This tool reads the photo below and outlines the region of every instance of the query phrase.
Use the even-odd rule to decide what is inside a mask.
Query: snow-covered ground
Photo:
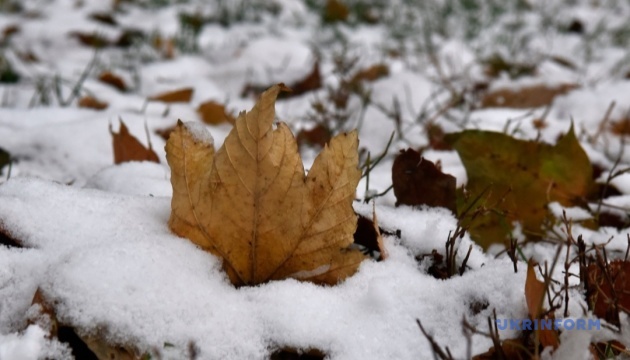
[[[0,83],[0,147],[11,153],[12,165],[3,168],[0,190],[0,227],[23,247],[0,246],[0,359],[70,358],[69,347],[46,336],[49,331],[32,301],[37,288],[54,304],[57,319],[85,336],[164,358],[188,358],[192,347],[199,359],[263,359],[279,348],[318,349],[332,359],[429,359],[434,355],[416,320],[457,359],[487,351],[493,341],[478,334],[468,338],[462,330],[462,319],[487,332],[487,319],[496,311],[497,318],[527,318],[524,261],[515,274],[511,260],[496,247],[487,253],[475,244],[467,263],[469,268],[463,275],[440,281],[427,273],[431,260],[416,260],[435,249],[442,252],[450,232],[457,228],[457,219],[445,209],[398,207],[392,190],[374,200],[380,226],[401,236],[384,236],[389,257],[384,261],[366,260],[355,275],[337,286],[323,287],[290,279],[252,287],[234,288],[221,269],[220,260],[169,231],[171,183],[164,150],[165,140],[155,132],[173,126],[177,121],[201,121],[196,109],[202,103],[213,99],[235,114],[251,108],[257,97],[240,93],[248,85],[295,84],[319,64],[324,87],[276,102],[277,116],[296,132],[314,127],[312,104],[320,100],[333,109],[328,97],[357,71],[385,63],[389,74],[362,85],[371,98],[366,107],[357,94],[351,94],[341,112],[349,114],[335,131],[358,129],[363,161],[368,151],[373,158],[386,151],[385,157],[358,186],[355,212],[371,218],[373,204],[363,204],[364,198],[390,188],[392,162],[400,149],[427,147],[426,123],[433,122],[449,133],[468,128],[502,131],[521,139],[539,139],[552,143],[574,123],[576,133],[592,163],[606,170],[627,168],[630,158],[624,135],[611,133],[610,125],[630,117],[630,5],[623,1],[481,1],[477,11],[462,9],[463,2],[438,0],[411,2],[347,1],[353,6],[372,3],[379,16],[377,25],[351,18],[347,23],[324,24],[319,13],[304,1],[120,1],[118,10],[112,11],[114,1],[90,0],[0,1],[0,29],[17,28],[0,43],[0,55],[20,77],[19,83]],[[473,85],[483,83],[493,90],[571,84],[577,88],[555,98],[550,105],[524,109],[447,106],[452,96],[460,91],[470,105]],[[134,162],[114,165],[109,124],[117,130],[119,117],[145,145],[148,136],[162,163]],[[630,346],[630,321],[622,314],[622,331],[563,332],[561,347],[548,358],[589,358],[589,342],[617,339]],[[610,253],[626,251],[628,229],[602,228],[595,230],[575,224],[573,235],[582,234],[587,245],[606,243]],[[483,60],[496,53],[512,62],[537,65],[535,72],[516,78],[503,73],[494,78],[484,72]],[[76,33],[98,35],[115,42],[129,28],[145,35],[129,47],[109,46],[99,50],[80,44]],[[465,184],[467,174],[455,151],[429,148],[422,153]],[[622,194],[605,200],[619,212],[630,212],[630,176],[623,175],[612,182]],[[184,103],[146,102],[149,96],[186,87],[195,89],[191,102]],[[523,255],[538,262],[552,261],[557,247],[544,242],[523,247]],[[181,13],[230,21],[228,27],[210,20],[193,36],[182,25]],[[569,317],[590,318],[583,295],[576,289],[570,292]],[[97,79],[106,70],[123,78],[129,90],[123,92]],[[78,97],[90,95],[110,105],[102,111],[77,107]],[[231,124],[206,126],[219,145],[231,129]],[[461,264],[472,241],[467,234],[458,242],[457,263]],[[90,17],[96,13],[112,14],[117,25],[104,24]],[[319,149],[301,147],[307,170]],[[451,13],[440,13],[446,3],[458,4]],[[516,337],[515,330],[500,331],[501,338]],[[580,221],[585,215],[575,209],[567,214]],[[80,95],[65,103],[78,83]],[[340,62],[357,62],[345,73]],[[556,203],[551,208],[559,217],[562,212]],[[391,132],[396,132],[391,146],[387,147]],[[553,273],[562,282],[562,268]],[[544,127],[533,121],[544,116]],[[169,48],[168,39],[180,40]],[[11,3],[22,8],[12,12]],[[30,52],[38,61],[26,59]]]

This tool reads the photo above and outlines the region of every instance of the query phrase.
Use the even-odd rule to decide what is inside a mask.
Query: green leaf
[[[568,133],[562,136],[555,146],[540,142],[519,140],[502,133],[476,130],[469,130],[447,135],[445,139],[458,153],[466,169],[468,179],[467,188],[467,197],[460,195],[458,203],[458,212],[464,226],[468,226],[472,237],[485,248],[494,243],[506,243],[512,230],[512,222],[519,221],[523,226],[524,232],[532,238],[542,235],[541,226],[549,215],[548,204],[556,201],[565,206],[576,206],[584,203],[584,199],[593,188],[592,169],[589,159],[577,140],[572,125]]]

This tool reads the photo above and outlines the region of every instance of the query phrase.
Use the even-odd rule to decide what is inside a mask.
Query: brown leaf
[[[556,96],[562,95],[579,87],[575,84],[562,84],[555,87],[549,87],[545,85],[539,85],[524,87],[517,91],[506,89],[501,89],[488,93],[483,97],[481,107],[484,108],[501,107],[514,108],[532,108],[550,105]]]
[[[194,90],[193,88],[184,88],[173,91],[166,92],[147,98],[152,101],[157,101],[167,103],[187,103],[191,101]]]
[[[284,347],[286,348],[279,349],[275,351],[270,355],[269,360],[322,360],[326,358],[326,354],[322,351],[318,349],[297,349],[289,347]]]
[[[103,72],[99,76],[98,80],[111,86],[117,89],[122,92],[125,92],[127,89],[127,85],[126,85],[124,80],[119,76],[114,74],[114,73],[107,71]]]
[[[379,260],[386,260],[389,256],[387,249],[385,248],[383,239],[379,228],[378,221],[375,209],[375,203],[373,203],[373,226],[376,236],[376,242],[378,246],[379,251],[381,255]]]
[[[529,314],[532,319],[538,319],[542,312],[543,301],[546,293],[546,288],[545,283],[537,279],[534,267],[531,261],[528,264],[526,281],[525,284],[525,296]]]
[[[322,82],[318,60],[313,65],[312,70],[304,78],[293,83],[289,87],[290,91],[286,91],[280,94],[279,93],[279,98],[289,98],[302,95],[303,94],[318,89],[322,87]],[[254,95],[258,96],[269,87],[265,85],[246,84],[241,92],[241,97],[244,97]]]
[[[74,38],[78,40],[82,45],[94,48],[103,48],[112,45],[112,41],[103,36],[96,33],[87,33],[79,31],[74,31],[69,33],[69,36]]]
[[[587,272],[589,279],[587,293],[588,296],[587,301],[591,304],[593,311],[596,316],[614,324],[619,325],[619,311],[630,312],[630,262],[617,260],[609,263],[606,267],[606,271],[602,270],[603,265],[594,263],[589,266]]]
[[[20,32],[21,30],[19,26],[15,24],[12,24],[5,26],[2,31],[2,41],[8,41],[10,37]]]
[[[434,207],[444,207],[456,214],[456,181],[454,177],[450,175],[442,173],[432,162],[421,157],[420,153],[412,149],[402,150],[393,163],[392,174],[393,188],[397,201],[396,205],[409,205],[413,206],[422,205],[426,205]]]
[[[167,158],[172,172],[171,180],[173,187],[172,209],[169,226],[176,234],[185,237],[223,259],[225,269],[234,285],[249,285],[290,277],[321,283],[333,284],[354,273],[364,257],[359,251],[347,249],[352,242],[357,220],[352,207],[356,187],[361,175],[358,165],[358,140],[356,132],[341,134],[331,140],[317,158],[306,177],[294,137],[286,125],[281,123],[273,130],[275,99],[285,85],[280,84],[272,87],[264,93],[251,111],[240,114],[221,148],[214,155],[213,144],[204,139],[203,130],[179,123],[166,145]]]
[[[22,241],[14,237],[10,232],[6,230],[1,222],[0,223],[0,245],[3,246],[12,247],[23,248],[24,246],[22,243]]]
[[[376,214],[373,210],[373,216],[372,220],[360,215],[358,216],[357,227],[353,236],[355,245],[356,244],[364,246],[369,254],[375,257],[375,251],[380,254],[378,260],[385,260],[389,255],[383,243],[382,232],[378,224]]]
[[[136,354],[134,350],[130,347],[124,346],[119,346],[114,344],[100,336],[93,336],[87,335],[81,336],[79,335],[80,338],[94,354],[99,359],[131,360],[138,360],[145,359],[147,357]]]
[[[43,329],[47,331],[47,337],[52,338],[57,336],[59,326],[55,312],[53,308],[46,300],[41,289],[37,288],[32,300],[31,304],[38,306],[37,314],[28,318],[28,324],[37,324]]]
[[[159,129],[155,130],[155,133],[160,136],[160,137],[166,141],[169,139],[170,135],[177,127],[177,125],[173,125],[166,128]]]
[[[371,82],[386,76],[389,75],[389,69],[387,65],[383,64],[376,64],[364,69],[360,70],[354,75],[350,81],[351,84],[355,84],[362,81],[367,81]]]
[[[304,129],[300,130],[297,136],[297,141],[300,146],[305,145],[314,146],[318,146],[322,148],[329,142],[332,137],[332,134],[329,128],[322,124],[318,124],[313,128],[309,130]]]
[[[525,296],[529,314],[532,319],[539,319],[543,313],[543,300],[544,302],[547,287],[546,287],[545,283],[537,279],[535,270],[531,260],[528,264],[527,275],[525,285]],[[536,331],[539,337],[540,343],[543,347],[552,346],[555,350],[559,345],[558,333],[555,330],[549,329],[537,329]]]
[[[83,96],[78,102],[78,106],[82,108],[88,108],[98,110],[102,110],[106,109],[109,105],[108,103],[104,102],[101,101],[93,97],[89,96]]]
[[[347,5],[346,5],[339,0],[327,0],[324,10],[323,18],[325,22],[331,22],[346,21],[350,13],[350,10]]]
[[[485,74],[490,77],[497,77],[504,73],[508,75],[512,78],[516,78],[535,75],[537,67],[537,65],[533,64],[513,62],[505,59],[499,55],[494,55],[482,61],[485,66],[484,71]]]
[[[610,129],[612,133],[617,135],[624,136],[630,135],[630,118],[625,118],[620,120],[612,122],[611,123]]]
[[[133,45],[141,42],[146,41],[146,35],[140,30],[132,28],[126,28],[128,29],[123,29],[117,39],[114,43],[115,46],[123,48],[127,48]]]
[[[109,130],[113,140],[114,160],[115,165],[125,162],[136,161],[150,161],[159,163],[159,158],[152,148],[150,142],[147,149],[139,140],[129,133],[128,129],[122,120],[120,120],[120,128],[119,133],[114,133],[110,124]]]
[[[319,89],[322,85],[322,81],[320,72],[319,67],[319,63],[317,60],[313,65],[311,72],[304,78],[290,85],[289,87],[292,91],[283,93],[283,98],[298,96],[311,91]]]
[[[198,107],[197,111],[201,118],[204,123],[211,125],[216,125],[227,122],[233,124],[235,121],[234,117],[226,111],[225,106],[216,102],[212,101],[208,101],[203,103]]]
[[[89,18],[98,22],[104,24],[112,26],[117,26],[118,24],[113,14],[109,12],[94,12],[89,15]]]

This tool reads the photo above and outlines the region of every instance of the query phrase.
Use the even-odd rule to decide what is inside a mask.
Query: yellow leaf
[[[148,98],[152,101],[157,101],[167,103],[187,103],[191,101],[194,90],[193,88],[184,88],[178,90],[166,92]]]
[[[169,226],[176,234],[185,237],[223,259],[225,269],[234,285],[249,285],[290,277],[328,284],[333,284],[354,273],[364,257],[359,251],[347,249],[352,242],[357,220],[352,208],[352,203],[361,172],[358,168],[358,140],[356,132],[342,134],[332,139],[315,161],[306,178],[295,138],[286,125],[280,123],[274,131],[275,101],[283,86],[275,85],[265,92],[251,111],[240,114],[221,148],[214,155],[211,144],[202,140],[204,136],[199,130],[179,123],[166,145],[167,159],[172,170],[173,200]]]

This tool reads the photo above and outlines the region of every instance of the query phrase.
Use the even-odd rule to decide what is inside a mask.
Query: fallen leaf
[[[104,102],[101,101],[93,97],[89,96],[83,96],[78,102],[78,106],[82,108],[88,108],[98,110],[102,110],[106,109],[109,105],[108,103]]]
[[[57,337],[59,324],[53,307],[46,301],[41,289],[37,288],[32,300],[31,305],[37,307],[35,313],[29,311],[28,324],[36,324],[46,331],[48,339],[49,338]]]
[[[133,161],[150,161],[159,163],[159,159],[157,155],[151,147],[150,141],[147,149],[139,140],[129,133],[128,129],[123,121],[121,119],[119,133],[114,133],[110,124],[109,130],[113,140],[114,162],[116,164]]]
[[[2,31],[2,40],[3,42],[7,42],[11,36],[15,35],[21,31],[21,29],[18,25],[14,24],[10,24],[10,25],[5,26]]]
[[[1,170],[6,166],[11,164],[11,154],[6,150],[2,148],[0,148],[0,170]]]
[[[568,133],[561,137],[555,146],[539,142],[519,140],[501,133],[487,131],[471,130],[446,135],[445,139],[458,153],[466,169],[468,180],[466,188],[471,197],[458,202],[458,210],[461,216],[464,209],[471,208],[468,214],[474,214],[476,209],[483,207],[490,210],[474,218],[468,215],[462,219],[475,241],[485,248],[494,243],[504,244],[511,232],[512,224],[516,221],[521,222],[526,235],[534,235],[541,234],[541,226],[549,214],[548,203],[556,201],[567,207],[580,206],[593,188],[592,169],[589,159],[577,140],[571,126]],[[472,203],[483,193],[483,199]]]
[[[80,338],[94,354],[98,359],[132,360],[137,360],[146,359],[146,357],[135,353],[135,352],[131,347],[114,345],[103,337],[86,335],[82,336],[77,334]]]
[[[322,351],[318,349],[298,349],[290,347],[286,347],[281,349],[276,350],[269,356],[269,360],[322,360],[326,358],[326,354]]]
[[[368,218],[360,215],[358,216],[357,227],[353,236],[354,240],[354,243],[365,247],[369,255],[380,260],[388,259],[389,255],[383,243],[382,232],[379,226],[375,211],[373,208],[373,216],[371,220]],[[378,258],[376,255],[378,253]]]
[[[118,38],[113,45],[118,46],[116,47],[126,48],[130,47],[135,44],[141,43],[146,40],[146,36],[142,30],[131,28],[127,28],[122,31]]]
[[[122,92],[124,92],[127,90],[127,86],[124,80],[119,76],[109,71],[105,71],[99,75],[98,80],[111,86],[117,89]]]
[[[36,307],[36,312],[29,312],[31,315],[28,320],[28,324],[36,324],[46,331],[48,338],[56,338],[59,342],[63,343],[70,348],[74,357],[78,359],[107,359],[130,360],[138,360],[145,358],[136,354],[130,346],[124,346],[116,345],[107,340],[100,335],[91,334],[91,335],[84,334],[73,327],[59,322],[56,313],[55,307],[55,302],[47,299],[39,287],[35,293],[31,305]]]
[[[357,222],[357,227],[353,236],[354,240],[354,243],[365,247],[367,250],[366,252],[375,257],[375,253],[379,251],[379,246],[377,236],[375,229],[374,222],[370,219],[366,217],[359,215]]]
[[[386,76],[389,75],[389,69],[387,65],[383,64],[376,64],[364,69],[360,70],[354,75],[350,81],[351,84],[355,84],[363,81],[367,81],[371,82]]]
[[[537,85],[524,87],[518,90],[505,89],[501,89],[485,94],[481,102],[481,108],[487,108],[501,107],[512,108],[531,108],[547,106],[551,104],[556,96],[562,95],[579,87],[575,84],[562,84],[552,87],[545,85]]]
[[[529,314],[531,319],[540,319],[543,312],[543,301],[544,301],[547,289],[545,283],[537,279],[533,263],[530,261],[528,265],[525,287],[525,296]],[[555,349],[560,345],[557,331],[550,329],[537,329],[537,331],[540,343],[543,347],[551,346]]]
[[[323,148],[330,140],[332,138],[332,134],[329,128],[322,124],[318,124],[310,130],[303,129],[299,131],[297,137],[297,141],[300,146],[304,145],[313,146],[317,146]]]
[[[319,89],[322,85],[322,81],[320,72],[319,67],[319,63],[317,60],[313,65],[311,72],[303,79],[291,84],[289,87],[292,90],[289,92],[285,92],[282,97],[286,98],[291,97],[298,96],[311,91]]]
[[[39,58],[32,50],[28,49],[23,51],[16,50],[16,54],[20,59],[26,63],[35,63],[39,62]]]
[[[453,150],[450,144],[445,141],[446,134],[442,128],[442,127],[434,123],[429,123],[425,125],[425,130],[429,142],[428,147],[435,150]]]
[[[115,18],[113,14],[109,12],[94,12],[89,15],[89,18],[98,22],[104,24],[112,26],[118,26],[118,23]]]
[[[167,103],[187,103],[191,101],[194,90],[193,88],[184,88],[173,91],[166,92],[147,98],[151,101],[157,101]]]
[[[273,130],[275,99],[285,85],[279,84],[272,87],[263,94],[251,111],[239,115],[233,128],[216,154],[204,128],[179,123],[166,145],[167,159],[172,171],[171,181],[173,188],[172,209],[169,225],[172,231],[220,257],[231,281],[236,285],[251,285],[289,277],[332,285],[354,273],[364,257],[359,251],[349,249],[357,223],[352,204],[361,173],[358,167],[358,139],[356,131],[339,135],[332,139],[316,159],[306,178],[295,139],[286,125],[281,123]]]
[[[233,124],[235,121],[234,117],[226,111],[225,106],[219,103],[212,101],[208,101],[199,105],[197,111],[201,118],[204,123],[211,125],[217,125],[223,123],[229,123]]]
[[[112,41],[103,36],[96,33],[87,33],[79,31],[74,31],[69,33],[69,36],[74,38],[78,40],[82,45],[98,49],[113,45],[112,44]]]
[[[166,141],[169,139],[171,133],[176,129],[177,125],[177,124],[164,128],[155,130],[155,133],[160,136],[160,137]]]
[[[543,301],[546,293],[546,288],[545,283],[537,279],[533,264],[530,260],[528,264],[525,286],[525,296],[529,314],[532,319],[538,319],[542,312]]]
[[[329,23],[336,22],[341,22],[346,21],[350,13],[350,10],[347,5],[346,5],[339,0],[327,0],[325,5],[323,17],[324,21]]]
[[[614,134],[622,136],[625,136],[630,135],[630,118],[627,117],[620,120],[611,122],[610,127],[610,131]]]
[[[375,203],[373,203],[373,226],[376,236],[376,243],[377,243],[380,254],[380,260],[386,260],[389,256],[389,254],[384,244],[384,241],[379,227],[378,220],[375,209]]]
[[[630,313],[630,261],[625,261],[618,260],[610,262],[607,266],[607,273],[602,271],[602,267],[596,263],[589,265],[587,271],[589,279],[587,293],[588,297],[587,300],[592,306],[593,312],[596,316],[614,324],[619,325],[619,312],[623,312]]]
[[[304,78],[292,83],[289,87],[290,91],[286,91],[280,94],[278,98],[289,98],[301,95],[308,92],[316,90],[322,87],[322,82],[318,60],[313,65],[312,69]],[[246,84],[241,92],[241,97],[244,97],[254,95],[258,96],[270,86],[264,85]]]
[[[396,205],[408,205],[412,206],[425,205],[433,207],[443,207],[449,209],[455,214],[457,213],[456,199],[456,180],[453,176],[443,173],[436,167],[434,163],[421,157],[420,153],[412,149],[402,150],[396,158],[393,165],[392,172],[393,190],[397,200]]]
[[[499,55],[494,55],[484,60],[483,63],[485,66],[484,71],[487,76],[492,77],[498,77],[504,73],[508,75],[513,79],[525,76],[533,76],[536,72],[537,66],[533,64],[513,62],[505,59]]]
[[[22,240],[17,239],[4,228],[0,222],[0,245],[1,245],[9,247],[15,247],[20,248],[24,247],[21,241]]]

